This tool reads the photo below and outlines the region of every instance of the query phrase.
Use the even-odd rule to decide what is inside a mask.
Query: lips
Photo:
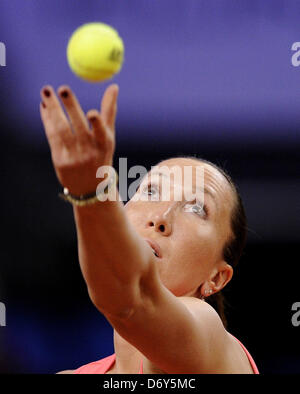
[[[145,240],[149,245],[152,249],[154,254],[157,258],[162,258],[161,250],[158,244],[154,241],[149,239],[145,239]]]

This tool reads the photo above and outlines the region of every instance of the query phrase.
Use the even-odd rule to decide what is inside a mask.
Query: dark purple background
[[[30,140],[35,136],[44,141],[43,133],[36,125],[40,124],[38,109],[40,88],[47,82],[56,87],[63,83],[70,84],[78,96],[85,110],[97,106],[106,84],[88,84],[75,77],[68,68],[65,52],[69,36],[81,24],[93,21],[101,21],[112,25],[118,30],[125,43],[125,62],[121,73],[112,80],[120,85],[118,125],[119,143],[129,138],[147,141],[154,138],[191,140],[200,144],[204,138],[214,144],[244,142],[256,144],[267,140],[285,144],[299,142],[300,113],[300,98],[299,91],[300,69],[291,65],[292,43],[300,40],[300,3],[296,1],[275,0],[271,1],[231,1],[168,0],[160,1],[137,0],[121,1],[111,0],[107,1],[91,0],[86,1],[62,0],[27,1],[12,0],[1,2],[0,40],[7,45],[7,68],[0,68],[1,82],[1,97],[6,103],[9,114],[15,116],[16,112],[18,120],[32,125],[31,133],[24,135],[22,130],[18,131],[18,136]],[[122,134],[123,125],[130,126],[130,133]],[[199,128],[208,132],[200,135]]]

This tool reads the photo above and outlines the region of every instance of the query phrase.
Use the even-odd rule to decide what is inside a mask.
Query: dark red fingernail
[[[61,95],[63,98],[67,98],[69,95],[68,91],[65,90],[61,92]]]
[[[48,97],[50,97],[51,94],[49,90],[48,89],[44,89],[44,91],[43,91],[45,96]]]
[[[46,108],[46,106],[44,102],[42,100],[42,104],[41,102],[43,108]]]
[[[92,116],[89,118],[91,122],[94,122],[96,120],[96,116]]]

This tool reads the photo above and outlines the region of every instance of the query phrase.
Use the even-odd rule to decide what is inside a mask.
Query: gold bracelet
[[[118,176],[116,172],[115,171],[115,176],[112,176],[109,180],[104,189],[100,191],[98,189],[96,193],[94,193],[77,196],[73,195],[69,192],[68,188],[64,187],[63,192],[64,193],[59,193],[59,197],[68,202],[76,206],[82,206],[91,205],[101,201],[99,198],[100,195],[107,195],[108,193],[109,187],[115,182],[116,184],[118,180]]]

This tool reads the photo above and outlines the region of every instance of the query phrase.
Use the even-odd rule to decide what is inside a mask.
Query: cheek
[[[141,203],[137,202],[133,202],[129,201],[125,206],[126,215],[128,218],[130,222],[136,229],[137,230],[143,226],[144,226],[145,220],[145,211],[146,213],[145,207],[141,207]]]
[[[183,231],[184,227],[182,226],[180,231],[173,232],[172,248],[168,257],[167,267],[162,270],[162,276],[165,282],[172,288],[173,292],[183,291],[185,289],[189,288],[189,290],[194,288],[204,281],[209,275],[216,262],[218,253],[218,246],[213,226],[208,224],[203,224],[201,229],[198,224],[198,230],[194,226],[191,234],[191,225]]]
[[[187,226],[182,226],[180,231],[176,231],[174,235],[175,240],[174,244],[176,250],[174,251],[176,255],[187,262],[194,262],[194,264],[206,265],[215,260],[218,253],[218,243],[215,229],[212,223],[204,223],[202,224],[194,223]]]

